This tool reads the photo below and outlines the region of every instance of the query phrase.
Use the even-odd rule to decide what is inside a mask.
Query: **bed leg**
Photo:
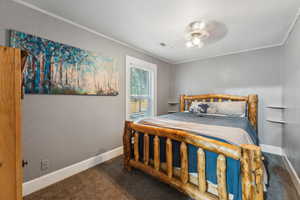
[[[131,171],[132,167],[129,164],[131,152],[131,135],[132,135],[130,126],[132,122],[128,121],[125,121],[125,124],[123,136],[123,141],[124,157],[124,169],[128,171]]]
[[[242,145],[242,157],[241,161],[242,171],[242,184],[243,200],[263,200],[264,198],[264,190],[263,181],[264,174],[263,167],[263,158],[261,153],[261,149],[259,146],[253,145]]]

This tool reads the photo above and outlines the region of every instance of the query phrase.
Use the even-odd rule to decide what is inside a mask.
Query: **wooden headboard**
[[[235,101],[246,101],[248,108],[247,112],[249,121],[256,130],[257,128],[257,120],[258,100],[258,96],[255,94],[251,94],[247,96],[226,95],[224,94],[204,94],[202,95],[194,95],[190,96],[186,95],[181,95],[180,98],[180,112],[182,112],[189,109],[191,102],[197,100],[197,101],[212,102]]]

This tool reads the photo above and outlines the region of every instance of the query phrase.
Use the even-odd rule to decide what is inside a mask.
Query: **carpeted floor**
[[[49,187],[25,197],[24,200],[190,200],[190,198],[165,184],[160,182],[153,178],[137,170],[130,172],[124,171],[122,165],[122,157],[118,157],[88,170],[73,176]],[[291,181],[289,174],[285,168],[280,156],[265,154],[266,162],[269,173],[270,185],[266,197],[267,200],[298,200],[296,191]]]

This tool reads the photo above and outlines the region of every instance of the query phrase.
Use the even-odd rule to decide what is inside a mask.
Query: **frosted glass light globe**
[[[197,46],[198,48],[202,48],[204,45],[204,44],[201,40],[200,42]]]
[[[201,42],[200,38],[196,37],[193,37],[192,39],[192,43],[195,45],[199,45]]]
[[[186,43],[186,47],[191,48],[189,47],[193,47],[193,43],[191,41],[187,41]]]

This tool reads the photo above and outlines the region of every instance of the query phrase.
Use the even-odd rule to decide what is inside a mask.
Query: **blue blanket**
[[[195,114],[187,112],[180,112],[182,113],[177,113],[159,116],[160,118],[165,119],[169,119],[203,124],[210,125],[216,125],[230,127],[241,128],[245,130],[250,136],[255,144],[258,144],[258,138],[257,133],[253,127],[252,127],[247,118],[234,117],[212,116],[207,115],[203,116],[199,116]],[[226,158],[227,167],[226,171],[227,181],[227,191],[234,195],[234,200],[242,200],[241,178],[240,175],[240,161],[230,158]],[[206,176],[207,180],[217,185],[216,163],[218,154],[209,151],[205,151],[206,163]],[[197,147],[189,144],[188,147],[188,152],[189,172],[197,172]],[[180,142],[173,141],[173,165],[176,167],[180,167]],[[166,142],[165,138],[160,138],[160,158],[161,162],[166,162],[165,150],[166,146]],[[144,135],[140,134],[139,139],[139,146],[140,160],[143,161],[143,136]],[[151,160],[154,156],[153,149],[153,136],[150,136],[150,145],[149,154]],[[228,142],[220,138],[208,137],[214,139],[228,143]],[[190,133],[200,135],[202,134],[196,133]],[[207,137],[209,136],[201,135]]]

